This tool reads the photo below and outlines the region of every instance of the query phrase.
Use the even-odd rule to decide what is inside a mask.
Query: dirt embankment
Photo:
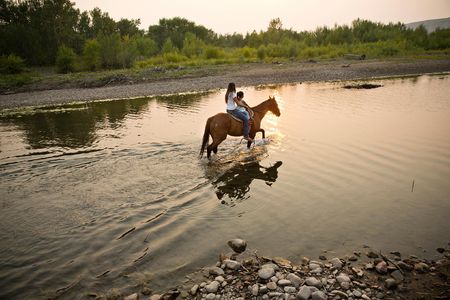
[[[0,109],[29,106],[59,104],[82,101],[91,101],[105,99],[120,99],[132,97],[138,97],[153,96],[176,93],[205,91],[214,89],[225,88],[229,82],[234,82],[239,86],[251,86],[269,84],[277,84],[316,81],[348,80],[367,79],[378,77],[416,75],[430,73],[450,72],[450,60],[422,60],[397,60],[381,61],[377,60],[357,61],[295,62],[279,64],[253,64],[222,66],[219,70],[209,69],[203,73],[187,75],[176,78],[164,77],[157,79],[135,83],[126,82],[110,83],[103,87],[87,88],[70,88],[54,89],[22,92],[5,95],[0,95]]]

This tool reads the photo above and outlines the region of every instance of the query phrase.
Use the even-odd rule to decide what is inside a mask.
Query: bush
[[[0,74],[18,74],[23,72],[26,71],[26,67],[23,59],[13,54],[11,54],[7,56],[4,55],[0,56]]]
[[[258,59],[263,60],[265,59],[266,55],[266,47],[263,45],[259,46],[259,47],[257,51],[257,55]]]
[[[76,54],[75,53],[72,49],[64,45],[63,45],[59,47],[56,58],[56,63],[57,71],[60,73],[66,73],[73,72],[75,69]]]
[[[88,70],[93,71],[100,69],[101,65],[101,48],[99,42],[96,40],[88,40],[85,44],[83,50],[83,62],[85,66]]]
[[[223,49],[217,47],[211,46],[207,46],[205,50],[205,57],[208,59],[212,59],[223,58],[225,55]]]

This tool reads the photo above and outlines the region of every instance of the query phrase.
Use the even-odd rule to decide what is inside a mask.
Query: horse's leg
[[[213,141],[207,148],[207,157],[210,158],[211,152],[212,150],[216,155],[218,150],[218,145],[225,140],[227,135],[225,134],[226,135],[215,136],[213,137]]]
[[[265,130],[261,128],[257,131],[260,131],[262,133],[262,137],[264,140],[265,136]]]
[[[250,135],[250,137],[253,141],[254,142],[247,141],[247,148],[249,149],[252,143],[254,143],[255,135],[256,137],[256,132],[250,132],[249,137]]]

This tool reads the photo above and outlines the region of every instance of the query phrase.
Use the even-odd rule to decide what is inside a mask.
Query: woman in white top
[[[244,139],[251,142],[253,141],[249,136],[249,115],[247,111],[245,111],[237,109],[239,105],[244,106],[244,105],[240,103],[239,98],[237,97],[235,85],[234,83],[229,83],[228,88],[225,95],[225,101],[227,105],[227,113],[229,113],[243,121],[244,125],[243,129],[243,133]]]

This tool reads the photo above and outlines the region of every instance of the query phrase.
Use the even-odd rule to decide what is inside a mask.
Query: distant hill
[[[450,28],[450,18],[444,18],[440,19],[435,19],[422,21],[405,24],[407,28],[414,29],[415,29],[421,25],[423,25],[427,31],[429,33],[435,31],[437,28],[446,29]]]

